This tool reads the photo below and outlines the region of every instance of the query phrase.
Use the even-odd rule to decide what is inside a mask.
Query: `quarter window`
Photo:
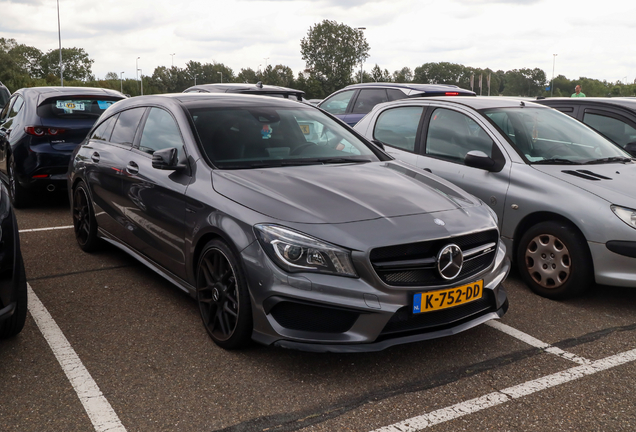
[[[111,142],[128,146],[132,146],[133,141],[139,124],[146,108],[134,108],[120,113],[114,128],[111,138]]]
[[[356,100],[353,108],[351,113],[358,114],[365,114],[371,111],[374,106],[380,103],[388,101],[387,94],[385,89],[362,89],[360,93]]]
[[[139,147],[140,150],[151,154],[161,149],[176,147],[181,152],[183,147],[183,143],[180,132],[174,119],[167,111],[157,108],[151,108],[150,112],[144,126]]]
[[[441,108],[437,108],[432,114],[427,132],[426,147],[426,154],[432,156],[456,162],[463,163],[467,153],[476,150],[481,151],[492,158],[493,141],[483,129],[474,121],[467,116],[455,111]]]
[[[625,122],[608,116],[588,113],[584,114],[583,122],[622,147],[624,147],[629,143],[636,141],[636,129]]]
[[[116,115],[109,118],[103,122],[96,128],[91,136],[91,139],[105,141],[109,141],[116,121],[118,117]]]
[[[356,90],[349,90],[337,94],[326,100],[320,107],[326,111],[334,115],[345,114],[348,105],[352,97]]]
[[[415,142],[418,128],[423,109],[422,107],[404,107],[385,110],[379,117],[376,123],[373,137],[385,144],[394,147],[413,152],[415,149]]]

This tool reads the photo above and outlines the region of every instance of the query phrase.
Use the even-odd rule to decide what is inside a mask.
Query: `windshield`
[[[354,162],[367,162],[379,160],[372,150],[345,127],[325,115],[319,110],[300,105],[292,108],[270,107],[250,107],[192,108],[190,111],[203,151],[211,163],[218,168],[232,169],[314,164]]]
[[[626,161],[630,160],[631,156],[617,146],[578,121],[564,114],[552,109],[525,107],[509,108],[486,109],[481,112],[493,122],[515,147],[530,163],[541,164],[553,163],[558,164],[575,164]]]

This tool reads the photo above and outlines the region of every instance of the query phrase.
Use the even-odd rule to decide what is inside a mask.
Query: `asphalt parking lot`
[[[32,290],[26,327],[18,337],[0,342],[0,430],[7,431],[371,431],[401,432],[421,430],[444,431],[636,431],[636,290],[600,286],[575,301],[557,302],[535,296],[513,273],[506,283],[511,308],[502,320],[447,338],[394,347],[378,353],[352,354],[313,354],[255,345],[246,350],[229,352],[218,348],[208,337],[200,321],[196,302],[166,281],[112,246],[90,255],[81,251],[74,240],[68,204],[63,197],[54,197],[37,207],[16,211],[28,281]]]

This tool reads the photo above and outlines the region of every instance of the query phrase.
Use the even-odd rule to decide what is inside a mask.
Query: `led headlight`
[[[636,228],[636,210],[628,208],[612,205],[611,208],[614,213],[624,222],[633,228]]]
[[[345,276],[358,277],[352,263],[350,251],[308,236],[299,232],[277,225],[259,224],[254,226],[255,233],[260,243],[267,254],[275,263],[288,272],[318,272]]]

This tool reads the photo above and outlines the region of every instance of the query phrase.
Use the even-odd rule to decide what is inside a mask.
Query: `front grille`
[[[411,306],[405,306],[399,309],[387,323],[380,336],[385,336],[390,335],[393,337],[400,333],[417,333],[423,330],[430,331],[456,325],[462,321],[466,321],[496,310],[496,304],[494,294],[491,290],[485,290],[482,298],[473,302],[447,309],[431,312],[427,312],[416,314],[411,313]]]
[[[319,306],[284,301],[275,305],[270,312],[274,319],[283,327],[294,330],[325,333],[343,333],[348,331],[353,325],[359,316],[356,312]]]
[[[465,251],[491,243],[497,243],[499,238],[498,230],[489,230],[471,234],[429,241],[375,248],[371,251],[370,260],[377,274],[384,283],[393,286],[433,286],[449,284],[448,280],[442,278],[437,269],[436,258],[439,251],[445,246],[451,243],[455,244]],[[496,254],[496,248],[493,248],[490,252],[477,256],[470,260],[465,261],[461,271],[455,279],[460,280],[470,277],[488,268],[493,261]],[[390,268],[379,268],[385,263],[409,260],[421,260],[427,263],[417,267],[402,268],[398,265]]]

